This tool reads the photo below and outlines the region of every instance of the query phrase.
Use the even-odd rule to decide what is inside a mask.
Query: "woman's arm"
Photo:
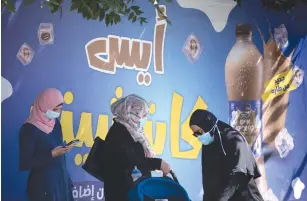
[[[146,158],[138,157],[134,151],[133,147],[128,143],[126,143],[132,139],[129,138],[131,138],[130,134],[126,128],[121,124],[115,121],[113,125],[111,127],[106,138],[107,146],[110,148],[108,148],[112,153],[108,152],[107,156],[116,163],[121,166],[123,166],[127,169],[136,166],[140,167],[140,168],[144,167],[145,169],[154,170],[160,170],[161,168],[161,161],[163,160],[156,158]]]
[[[135,153],[134,152],[133,148],[122,143],[118,145],[117,146],[116,156],[119,161],[121,161],[122,165],[128,168],[132,168],[135,166],[137,166],[141,168],[145,168],[150,170],[152,171],[156,170],[160,170],[161,167],[161,163],[162,159],[156,158],[143,158],[137,157]]]
[[[38,153],[35,153],[36,144],[37,142],[37,138],[34,132],[37,128],[31,125],[23,125],[20,132],[19,137],[19,169],[22,171],[26,170],[37,169],[45,166],[49,164],[53,159],[52,155],[51,150],[43,150]]]

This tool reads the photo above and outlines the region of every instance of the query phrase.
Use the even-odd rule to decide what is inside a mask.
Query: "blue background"
[[[148,17],[148,23],[141,26],[137,23],[133,24],[124,20],[118,25],[106,28],[104,23],[96,21],[87,21],[75,12],[69,12],[69,3],[65,0],[63,18],[59,19],[59,14],[51,15],[47,8],[40,8],[39,2],[25,9],[20,1],[15,2],[20,6],[16,14],[10,14],[2,9],[2,76],[11,82],[13,89],[13,95],[2,102],[2,168],[2,200],[7,201],[26,200],[25,190],[27,173],[18,171],[18,133],[21,126],[29,114],[29,109],[38,93],[46,87],[56,87],[63,92],[72,91],[75,99],[71,105],[66,105],[64,109],[74,112],[74,132],[78,130],[80,112],[89,112],[93,114],[93,131],[96,130],[98,114],[111,114],[109,104],[114,95],[115,88],[119,86],[123,88],[124,95],[135,93],[140,95],[156,104],[156,112],[150,119],[168,122],[168,135],[162,157],[172,165],[183,186],[187,189],[193,201],[200,200],[198,195],[201,188],[200,174],[201,174],[200,158],[193,160],[176,159],[171,157],[169,142],[169,127],[172,95],[175,91],[184,97],[182,120],[189,114],[198,96],[203,97],[211,111],[215,113],[220,120],[228,122],[228,103],[225,85],[225,61],[228,54],[235,41],[235,25],[241,23],[248,23],[253,24],[255,19],[268,40],[268,18],[273,28],[283,23],[288,29],[291,46],[298,46],[296,64],[306,72],[307,68],[307,18],[306,7],[300,6],[295,10],[293,14],[270,12],[263,9],[258,1],[244,1],[242,8],[236,7],[231,11],[226,28],[219,33],[214,30],[206,14],[198,10],[181,8],[176,2],[167,5],[167,14],[172,22],[172,26],[167,26],[164,50],[164,61],[165,71],[163,75],[158,75],[154,73],[152,61],[149,71],[152,76],[152,82],[149,87],[139,86],[135,79],[137,72],[133,70],[117,69],[116,75],[108,75],[89,68],[84,47],[87,42],[98,37],[105,37],[112,34],[120,36],[152,41],[155,22],[155,12],[148,1],[137,1]],[[299,175],[303,183],[307,183],[307,173],[305,169],[307,117],[307,85],[305,81],[297,90],[291,92],[286,125],[289,133],[293,135],[295,147],[286,158],[280,159],[279,155],[274,155],[266,162],[266,170],[269,186],[281,201],[287,193],[290,200],[294,199],[290,187],[292,179]],[[204,48],[201,57],[193,64],[183,55],[182,48],[186,39],[191,33],[195,34]],[[37,36],[37,30],[40,23],[53,23],[55,32],[55,41],[53,45],[45,46],[40,46]],[[73,158],[77,152],[87,151],[78,149],[68,154],[68,165],[73,181],[78,182],[93,179],[84,173],[80,166],[76,167]],[[35,55],[32,61],[28,66],[24,66],[17,60],[16,55],[21,45],[26,42],[34,49]],[[263,49],[260,37],[254,25],[254,42],[263,54]],[[300,200],[307,201],[307,194],[305,189]],[[182,142],[181,149],[189,149],[188,144]]]

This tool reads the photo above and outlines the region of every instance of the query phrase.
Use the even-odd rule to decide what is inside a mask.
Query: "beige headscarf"
[[[143,128],[139,128],[139,122],[141,118],[147,115],[149,108],[149,104],[142,98],[136,95],[132,94],[120,99],[111,105],[111,110],[114,116],[116,116],[115,120],[125,126],[134,140],[136,142],[140,142],[142,145],[144,149],[145,155],[147,158],[153,158],[156,156],[147,138],[144,134],[144,130]]]

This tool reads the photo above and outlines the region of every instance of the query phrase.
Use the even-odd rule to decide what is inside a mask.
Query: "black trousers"
[[[237,173],[237,174],[231,176],[231,177],[230,181],[226,187],[220,195],[218,201],[264,201],[260,193],[256,184],[255,180],[249,176],[246,175],[241,173]]]

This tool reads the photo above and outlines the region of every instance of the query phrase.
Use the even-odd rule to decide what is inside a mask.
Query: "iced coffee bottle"
[[[251,146],[256,157],[261,155],[261,144],[262,140],[261,133],[261,113],[262,77],[263,65],[262,56],[255,45],[252,40],[252,30],[250,25],[246,24],[240,24],[236,26],[236,42],[232,48],[226,60],[225,69],[225,79],[229,104],[229,110],[230,124],[244,136],[249,144]]]

